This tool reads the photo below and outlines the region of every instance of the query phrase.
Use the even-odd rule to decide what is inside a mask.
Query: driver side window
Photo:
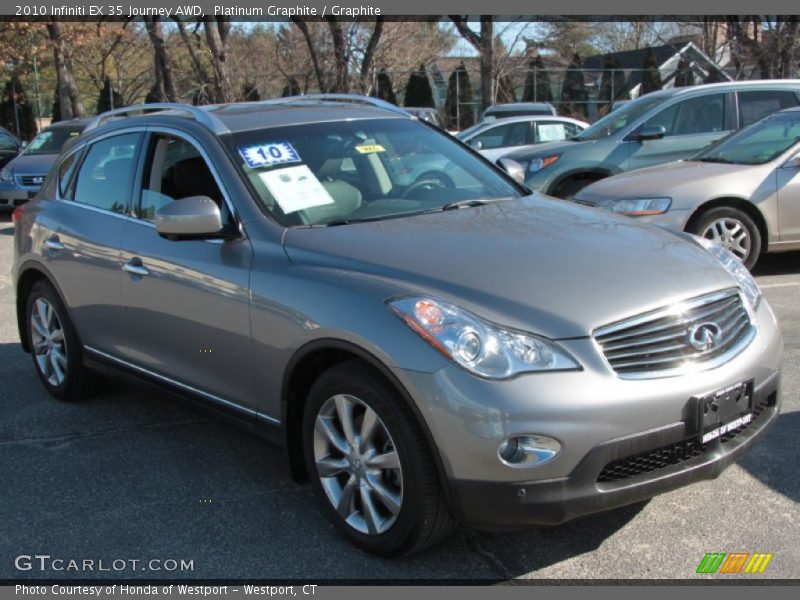
[[[215,178],[204,158],[193,144],[183,139],[165,135],[157,135],[152,138],[148,154],[149,162],[144,174],[144,179],[137,214],[138,218],[153,222],[158,210],[173,201],[193,196],[206,196],[212,199],[220,208],[223,223],[231,223],[232,217]]]
[[[725,94],[719,93],[688,99],[677,103],[659,112],[645,123],[643,127],[658,126],[663,126],[665,130],[665,137],[709,133],[720,131],[724,131],[725,103]]]

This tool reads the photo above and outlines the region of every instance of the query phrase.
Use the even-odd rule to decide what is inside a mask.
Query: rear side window
[[[118,213],[124,213],[131,194],[132,186],[141,138],[140,133],[131,133],[104,139],[92,145],[89,149],[78,173],[73,195],[75,202]]]
[[[761,90],[757,91],[750,91],[738,92],[737,97],[738,97],[740,120],[740,128],[755,122],[768,115],[783,109],[793,107],[798,105],[797,97],[794,92],[788,91],[780,91]]]
[[[77,151],[64,159],[59,166],[58,171],[58,192],[61,197],[66,197],[70,180],[78,153]]]

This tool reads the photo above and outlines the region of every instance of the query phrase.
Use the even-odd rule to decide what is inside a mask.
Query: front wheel
[[[431,453],[418,423],[396,391],[366,365],[353,361],[338,365],[323,373],[313,386],[307,399],[303,421],[304,454],[312,485],[320,498],[324,511],[342,533],[354,544],[373,553],[385,556],[411,555],[441,541],[452,530],[452,520],[446,506]]]
[[[739,259],[749,270],[753,269],[760,255],[762,241],[760,231],[750,216],[738,209],[730,207],[718,207],[703,213],[698,220],[687,228],[689,232],[713,241],[721,245]]]

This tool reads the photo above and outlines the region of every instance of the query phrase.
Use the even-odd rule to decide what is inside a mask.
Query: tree
[[[397,99],[392,87],[391,80],[387,72],[382,68],[377,75],[376,80],[376,85],[371,95],[396,105],[397,103]]]
[[[704,79],[703,83],[714,83],[723,82],[727,80],[722,74],[720,70],[714,67],[711,67],[708,72],[708,75]]]
[[[480,64],[480,80],[481,102],[483,110],[487,108],[494,102],[494,73],[495,69],[494,58],[494,22],[493,17],[485,15],[480,16],[480,29],[479,33],[474,32],[468,25],[468,16],[450,15],[450,18],[463,38],[473,46],[479,54]]]
[[[261,97],[255,84],[246,80],[242,87],[241,96],[241,101],[248,102],[257,102],[261,100]]]
[[[299,84],[294,76],[291,76],[289,80],[283,89],[281,96],[284,97],[295,96],[301,94],[302,90]]]
[[[29,140],[35,136],[37,129],[32,108],[29,103],[24,89],[17,75],[14,74],[5,86],[0,104],[0,125],[16,134],[20,139]]]
[[[588,93],[586,88],[584,75],[582,69],[582,61],[578,53],[575,53],[569,65],[563,81],[561,95],[561,113],[570,116],[585,119],[588,114]]]
[[[674,83],[674,87],[685,87],[694,85],[694,75],[689,62],[685,57],[682,56],[677,67]]]
[[[614,101],[624,96],[626,91],[625,76],[617,57],[613,55],[606,55],[603,61],[603,69],[602,76],[598,98],[598,112],[602,111],[605,115],[610,111]]]
[[[113,88],[110,78],[106,77],[104,81],[104,86],[99,95],[96,108],[97,114],[98,114],[124,106],[125,104],[123,97],[117,90]]]
[[[641,93],[646,94],[650,92],[662,89],[663,85],[659,67],[654,53],[650,47],[646,51],[643,63],[644,71],[642,77],[642,84]]]
[[[445,104],[445,115],[448,121],[448,129],[464,130],[474,124],[474,114],[472,89],[468,73],[462,61],[457,68],[451,73],[448,83],[447,96]]]
[[[228,37],[230,32],[231,24],[229,17],[204,17],[204,29],[208,48],[211,55],[214,77],[214,90],[215,102],[226,103],[233,100],[227,62]]]
[[[563,21],[553,21],[543,25],[544,36],[538,45],[552,50],[560,57],[565,60],[576,53],[582,56],[590,56],[598,54],[598,49],[593,42],[598,24],[584,21],[567,20]]]
[[[513,103],[517,101],[513,82],[509,75],[503,75],[498,80],[496,95],[496,103]]]
[[[424,65],[420,65],[419,69],[411,73],[405,89],[404,100],[404,106],[417,107],[435,107],[435,103],[425,67]]]
[[[535,59],[528,61],[528,67],[526,75],[525,84],[522,101],[527,102],[552,102],[553,98],[550,80],[541,57],[537,55]]]
[[[731,46],[731,58],[736,70],[736,78],[742,78],[748,75],[744,71],[748,63],[755,63],[760,78],[767,79],[789,78],[795,76],[798,72],[796,52],[800,35],[800,18],[796,15],[768,18],[756,16],[742,18],[734,16],[727,17],[727,37]]]
[[[81,102],[74,74],[70,49],[62,33],[60,23],[55,21],[47,24],[48,35],[53,48],[56,79],[57,96],[59,100],[60,108],[59,114],[64,120],[86,116],[85,110]]]
[[[51,110],[51,123],[55,123],[61,120],[60,104],[57,92],[54,94],[54,98]]]
[[[144,17],[145,26],[153,49],[154,57],[155,84],[148,94],[152,102],[159,102],[165,100],[169,102],[177,102],[178,98],[175,86],[171,59],[165,47],[165,43],[161,28],[160,17]]]

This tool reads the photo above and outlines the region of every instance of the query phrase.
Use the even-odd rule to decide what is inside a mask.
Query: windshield
[[[609,137],[632,123],[655,106],[664,102],[668,97],[660,94],[655,96],[646,95],[619,108],[597,121],[573,139],[580,141],[591,141]]]
[[[22,154],[29,155],[56,154],[60,153],[62,147],[66,141],[73,137],[77,137],[82,131],[82,127],[60,127],[42,131],[27,145]]]
[[[782,114],[774,115],[751,125],[727,137],[716,144],[700,152],[692,160],[704,162],[715,162],[737,164],[763,164],[776,158],[800,141],[800,111]]]
[[[391,118],[317,123],[234,133],[228,140],[229,148],[264,208],[279,222],[286,226],[340,224],[402,216],[521,196],[517,188],[493,168],[450,137],[412,120]]]

